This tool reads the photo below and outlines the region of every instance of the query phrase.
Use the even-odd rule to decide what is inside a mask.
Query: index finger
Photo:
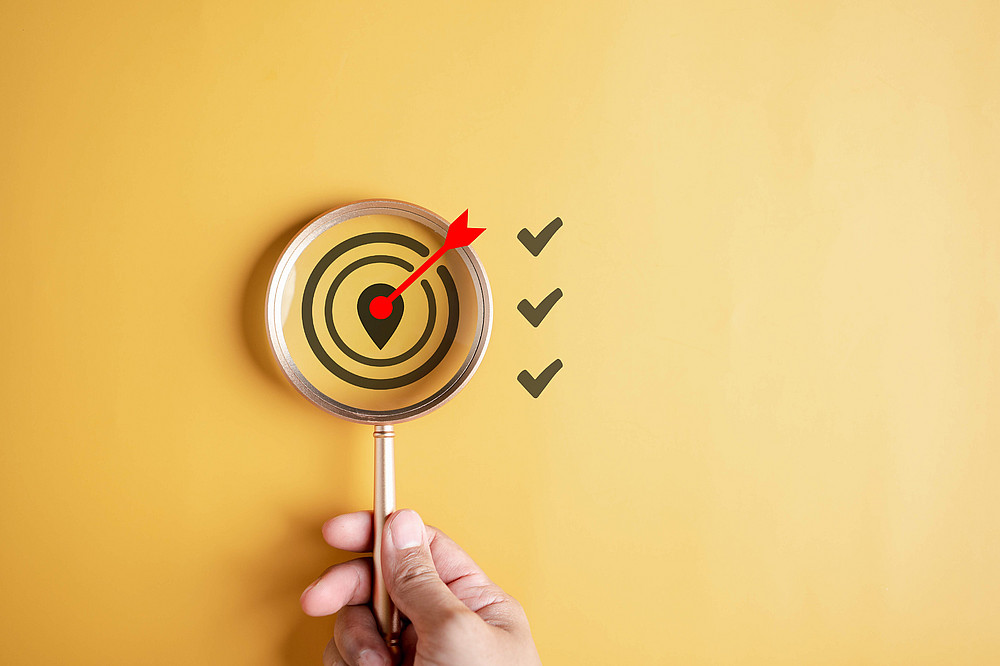
[[[492,583],[478,565],[463,549],[440,530],[429,525],[426,527],[433,560],[439,575],[445,583],[449,584],[461,578],[470,578],[481,584]],[[337,516],[327,521],[322,528],[324,540],[333,547],[352,552],[370,552],[373,548],[373,515],[371,511],[360,511]]]
[[[323,539],[330,545],[339,549],[351,552],[371,552],[373,548],[373,511],[358,511],[337,516],[325,522],[322,528]]]

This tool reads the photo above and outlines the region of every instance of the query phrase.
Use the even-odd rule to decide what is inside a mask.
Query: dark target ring
[[[384,379],[365,377],[351,372],[337,363],[323,347],[317,335],[313,315],[313,304],[318,285],[325,271],[347,251],[371,243],[387,243],[403,246],[422,256],[430,254],[428,248],[418,241],[404,235],[388,232],[369,232],[344,240],[324,255],[313,269],[304,287],[301,313],[305,337],[316,358],[334,375],[346,382],[359,387],[377,390],[386,390],[406,386],[426,376],[445,358],[457,334],[459,319],[459,299],[454,280],[445,266],[438,266],[436,271],[444,286],[448,303],[448,318],[442,340],[427,361],[412,371],[396,377]],[[332,302],[333,294],[346,275],[361,266],[378,261],[395,264],[412,270],[412,266],[403,260],[387,255],[378,255],[369,261],[355,262],[338,275],[327,297],[326,306],[327,324],[333,338],[343,352],[354,360],[367,359],[349,348],[340,338],[332,324]],[[411,358],[426,344],[436,316],[436,305],[429,285],[425,279],[422,285],[428,297],[428,325],[416,346],[383,364],[380,359],[369,359],[379,362],[368,365],[385,365],[401,362],[400,357]]]

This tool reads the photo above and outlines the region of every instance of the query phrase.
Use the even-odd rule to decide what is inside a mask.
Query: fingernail
[[[390,537],[395,548],[400,549],[407,549],[419,546],[422,542],[424,533],[424,526],[418,514],[411,510],[402,510],[394,517],[389,527]]]
[[[387,666],[383,656],[369,649],[364,649],[358,654],[357,659],[358,666]]]

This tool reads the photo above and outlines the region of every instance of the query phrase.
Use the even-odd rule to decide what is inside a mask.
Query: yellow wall
[[[546,664],[988,664],[1000,662],[1000,55],[1000,12],[995,2],[575,3],[106,2],[5,4],[0,32],[0,287],[3,309],[0,397],[0,662],[7,664],[314,664],[333,623],[300,615],[297,593],[337,556],[320,542],[319,524],[334,513],[370,507],[370,433],[313,408],[289,387],[268,354],[262,320],[264,285],[283,243],[313,215],[355,199],[384,196],[413,201],[452,218],[468,207],[498,305],[494,339],[480,372],[457,400],[423,420],[398,428],[399,499],[453,535],[527,607]],[[521,297],[536,301],[558,285],[567,294],[536,331],[514,309]],[[536,372],[558,355],[566,366],[537,401],[515,382],[520,369]],[[567,223],[536,260],[514,238],[521,227],[536,231],[558,214]]]

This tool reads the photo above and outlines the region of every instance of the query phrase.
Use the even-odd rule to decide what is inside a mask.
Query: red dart
[[[412,284],[448,250],[468,246],[485,231],[485,228],[468,228],[468,210],[466,210],[450,225],[443,245],[418,268],[397,288],[387,296],[378,296],[371,301],[369,309],[373,317],[377,319],[384,319],[390,316],[393,308],[392,302]]]

